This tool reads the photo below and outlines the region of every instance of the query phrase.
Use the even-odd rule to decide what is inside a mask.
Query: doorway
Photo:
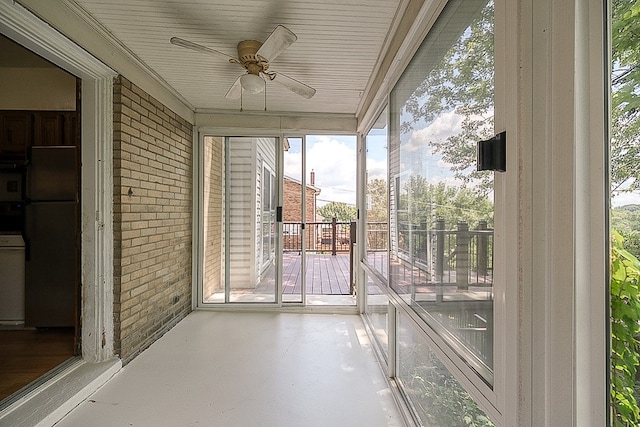
[[[307,305],[325,305],[344,306],[355,305],[353,265],[356,221],[357,217],[355,180],[356,172],[356,137],[351,135],[334,136],[326,135],[304,135],[285,137],[283,160],[283,212],[282,293],[284,302],[295,302]]]
[[[0,282],[0,386],[0,407],[7,406],[33,386],[40,383],[65,362],[79,354],[80,212],[79,178],[80,150],[80,84],[77,78],[4,36],[0,36],[0,50],[7,53],[1,64],[4,78],[12,87],[0,104],[0,182],[0,238],[2,242],[3,273]]]

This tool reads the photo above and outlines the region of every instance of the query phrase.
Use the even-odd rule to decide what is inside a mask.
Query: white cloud
[[[306,167],[307,175],[306,181],[308,184],[311,170],[315,171],[315,186],[321,189],[318,206],[324,205],[324,201],[338,201],[355,205],[356,197],[356,141],[355,137],[329,136],[320,136],[316,137],[307,137],[308,148],[306,152],[307,163]],[[285,174],[296,179],[300,179],[301,161],[301,153],[285,153]]]
[[[409,141],[406,145],[408,151],[415,151],[430,146],[432,141],[444,141],[451,136],[457,134],[461,131],[461,124],[464,117],[453,111],[442,114],[426,127],[416,130],[413,132]],[[431,155],[431,150],[425,154]]]
[[[611,202],[612,206],[615,207],[623,206],[631,204],[640,204],[640,192],[619,192],[612,197]]]

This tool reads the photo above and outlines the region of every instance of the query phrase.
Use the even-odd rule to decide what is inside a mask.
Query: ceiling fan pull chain
[[[243,89],[240,89],[240,112],[243,112],[243,106],[242,99],[243,99],[242,95]]]
[[[267,111],[267,100],[266,102],[267,96],[267,87],[266,80],[264,80],[264,86],[265,84],[264,93],[264,111]]]

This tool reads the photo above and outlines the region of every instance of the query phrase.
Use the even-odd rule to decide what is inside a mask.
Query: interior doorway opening
[[[6,83],[12,86],[0,103],[0,271],[0,368],[0,408],[6,407],[48,378],[80,352],[80,145],[80,80],[8,38],[0,35],[0,50],[7,53],[0,65]]]

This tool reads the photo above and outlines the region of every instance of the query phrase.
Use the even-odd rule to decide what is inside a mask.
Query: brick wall
[[[298,182],[285,177],[283,181],[283,222],[300,222],[301,214],[301,184]],[[316,190],[308,186],[306,192],[306,222],[315,222],[316,206],[315,200],[316,196]]]
[[[192,146],[192,129],[191,125],[123,77],[119,77],[114,83],[114,300],[115,346],[124,363],[128,362],[176,324],[190,312],[191,308]]]
[[[204,223],[204,271],[203,286],[204,300],[216,293],[224,292],[222,261],[222,251],[223,189],[223,149],[224,137],[204,137],[204,210],[205,214]]]
[[[301,216],[302,184],[295,180],[285,177],[283,181],[283,223],[300,223]],[[283,244],[284,250],[299,250],[301,246],[301,234],[304,232],[296,226],[290,226],[285,224],[285,232]],[[316,221],[316,198],[317,190],[307,185],[305,201],[306,205],[305,210],[306,223],[312,223]],[[315,226],[308,225],[306,231],[306,241],[305,245],[307,249],[313,249],[316,247],[317,231]],[[292,234],[286,234],[287,231]]]

